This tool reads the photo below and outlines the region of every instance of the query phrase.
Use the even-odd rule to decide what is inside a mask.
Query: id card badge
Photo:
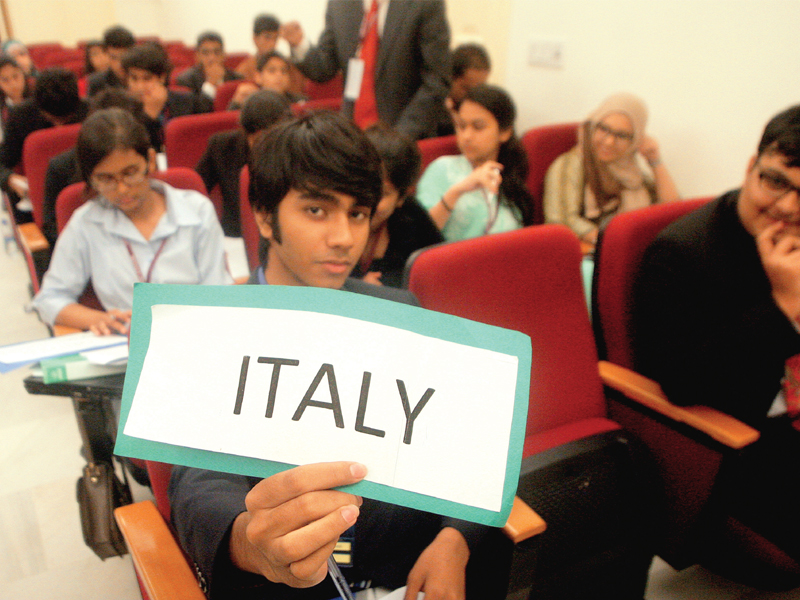
[[[360,94],[361,86],[365,67],[363,58],[350,58],[348,64],[347,77],[344,90],[344,99],[351,101],[356,101]]]

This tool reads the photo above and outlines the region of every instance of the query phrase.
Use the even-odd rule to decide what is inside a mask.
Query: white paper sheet
[[[127,435],[171,444],[295,464],[337,460],[359,460],[368,465],[367,480],[492,511],[500,510],[514,403],[518,363],[517,357],[432,338],[392,327],[334,315],[275,309],[154,305],[150,343],[124,431]],[[275,365],[257,360],[261,357],[298,360],[299,364],[280,366],[272,416],[265,418]],[[409,444],[403,443],[408,419],[402,403],[399,380],[406,393],[409,413],[427,393],[430,397],[413,422]],[[360,431],[355,431],[366,371],[371,377]],[[250,356],[239,414],[234,414],[245,356]],[[336,427],[331,387],[338,392],[343,427]],[[320,383],[307,399],[326,406],[303,403],[316,378]],[[383,432],[382,437],[364,431]]]

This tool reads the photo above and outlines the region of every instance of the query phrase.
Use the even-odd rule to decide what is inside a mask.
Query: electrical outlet
[[[529,44],[528,65],[534,66],[557,69],[563,68],[563,44],[561,41],[549,40],[534,40]]]

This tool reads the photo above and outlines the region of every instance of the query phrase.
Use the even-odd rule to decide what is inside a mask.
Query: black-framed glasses
[[[777,200],[783,197],[791,191],[795,191],[800,199],[800,186],[793,185],[785,175],[779,171],[773,169],[763,168],[759,168],[759,181],[762,191],[774,200]]]
[[[147,177],[148,171],[146,165],[144,168],[138,167],[132,167],[123,171],[122,173],[117,175],[106,173],[95,174],[91,176],[91,181],[92,185],[98,192],[103,193],[114,191],[118,188],[119,183],[123,183],[129,187],[134,187],[139,185],[144,182]]]
[[[613,137],[616,142],[625,143],[629,143],[633,141],[633,134],[629,132],[617,130],[613,129],[601,122],[600,122],[594,127],[599,131],[605,135]]]

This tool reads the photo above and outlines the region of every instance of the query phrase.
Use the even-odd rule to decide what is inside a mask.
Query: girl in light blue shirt
[[[127,333],[131,313],[134,282],[194,284],[227,284],[233,282],[226,268],[222,230],[212,204],[205,196],[194,191],[177,189],[149,177],[155,166],[155,155],[146,128],[128,112],[118,108],[97,111],[82,125],[77,144],[77,158],[87,186],[98,194],[76,211],[59,237],[40,291],[34,299],[34,305],[45,323],[91,330],[98,334]],[[90,281],[103,310],[81,305],[78,299]]]
[[[432,219],[447,241],[466,239],[490,233],[513,230],[533,222],[533,206],[531,197],[525,185],[527,174],[527,159],[524,149],[514,133],[515,106],[507,93],[497,86],[480,85],[471,89],[459,107],[455,117],[456,136],[461,155],[440,157],[427,168],[417,187],[417,199],[427,208]]]

